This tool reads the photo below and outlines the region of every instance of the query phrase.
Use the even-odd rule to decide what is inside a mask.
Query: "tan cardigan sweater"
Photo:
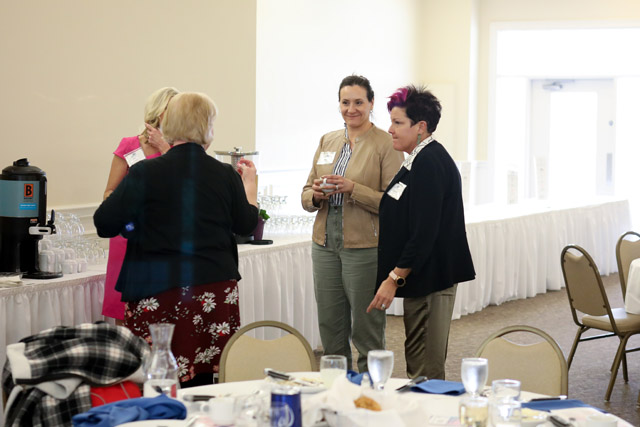
[[[391,135],[374,126],[366,133],[357,139],[344,176],[355,183],[352,195],[344,193],[343,216],[343,243],[345,248],[367,248],[376,247],[378,243],[378,212],[380,200],[387,186],[399,169],[404,158],[403,154],[393,149]],[[323,135],[315,154],[312,167],[301,195],[303,209],[310,212],[318,211],[314,224],[312,238],[315,243],[326,246],[326,223],[329,205],[328,200],[322,200],[319,206],[314,206],[312,185],[314,180],[324,175],[333,174],[334,166],[345,143],[349,143],[342,129]],[[322,152],[335,153],[330,164],[317,164]]]

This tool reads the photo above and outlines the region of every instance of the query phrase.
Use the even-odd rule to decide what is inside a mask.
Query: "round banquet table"
[[[455,425],[459,425],[458,416],[458,407],[461,396],[454,396],[413,392],[407,392],[403,395],[428,407],[429,417],[421,427],[439,427]],[[184,395],[209,395],[213,397],[226,397],[231,396],[238,397],[251,395],[266,392],[273,383],[268,380],[254,380],[250,381],[233,382],[182,389],[178,393],[178,398],[184,402],[189,409],[193,403],[184,401]],[[392,378],[386,383],[385,392],[395,393],[396,389],[406,384],[410,380],[401,378]],[[319,378],[319,372],[299,372],[290,374],[297,378]],[[539,394],[522,391],[521,398],[524,402],[537,397],[545,397]],[[305,406],[305,401],[315,394],[302,393],[302,406],[304,412]],[[626,421],[619,419],[618,427],[632,427]],[[310,427],[326,427],[327,423],[321,422]],[[572,408],[580,410],[595,412],[594,408]],[[544,427],[553,427],[549,421],[538,425]],[[568,410],[562,410],[557,413],[563,416],[562,411]]]

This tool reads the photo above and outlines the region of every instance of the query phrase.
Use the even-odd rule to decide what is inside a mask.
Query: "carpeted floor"
[[[570,351],[577,328],[572,319],[565,289],[538,295],[534,298],[511,301],[498,306],[490,306],[479,312],[465,316],[452,322],[446,368],[447,379],[460,381],[460,365],[462,357],[472,357],[484,338],[506,326],[520,324],[534,326],[543,330],[553,337],[562,349],[566,357]],[[569,374],[569,397],[580,400],[615,414],[635,425],[640,426],[640,411],[636,405],[640,386],[640,352],[628,354],[629,383],[625,383],[622,377],[622,368],[620,368],[610,401],[605,403],[604,396],[610,376],[609,370],[619,342],[616,337],[580,343]],[[403,349],[404,337],[404,328],[401,317],[388,316],[386,334],[387,348],[394,351],[395,357],[393,377],[406,377],[406,368]],[[623,305],[620,287],[617,274],[603,278],[612,307]],[[628,348],[640,346],[640,337],[634,337],[629,341]]]

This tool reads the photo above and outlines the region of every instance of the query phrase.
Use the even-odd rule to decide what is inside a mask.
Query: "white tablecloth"
[[[616,272],[615,245],[620,235],[631,228],[629,206],[626,200],[609,200],[591,203],[568,205],[551,205],[541,202],[534,202],[505,206],[486,205],[472,208],[466,211],[467,235],[476,273],[476,280],[459,284],[453,315],[454,319],[480,310],[489,305],[497,305],[510,300],[528,298],[547,291],[561,289],[564,285],[560,264],[560,255],[563,247],[569,244],[577,244],[586,249],[593,257],[601,274],[606,275]],[[403,315],[402,299],[396,299],[388,311],[389,314]]]
[[[314,349],[320,346],[320,341],[313,283],[311,256],[311,236],[302,235],[289,237],[279,236],[272,237],[274,244],[265,246],[239,245],[239,269],[242,279],[239,283],[239,294],[241,321],[243,325],[262,320],[277,320],[288,324],[300,331]],[[254,334],[259,338],[271,338],[277,335],[265,335],[264,330]]]
[[[632,261],[630,265],[626,286],[625,307],[626,312],[634,314],[640,314],[640,258]]]
[[[402,393],[403,404],[415,404],[420,407],[426,416],[420,419],[419,423],[411,424],[417,427],[439,427],[451,425],[458,425],[460,399],[464,396],[456,396],[411,392]],[[178,392],[178,398],[184,402],[189,412],[188,416],[193,415],[198,409],[198,404],[182,400],[185,395],[202,395],[222,397],[235,397],[246,398],[252,396],[256,396],[265,400],[264,404],[268,406],[270,383],[264,380],[234,382],[183,389]],[[594,408],[572,408],[561,410],[554,410],[553,412],[567,419],[574,416],[581,420],[591,414],[601,414]],[[408,379],[392,378],[386,384],[384,393],[393,394],[394,390],[406,384]],[[301,398],[301,404],[303,412],[321,395],[302,393]],[[291,374],[298,378],[319,378],[319,372],[301,372]],[[525,401],[543,396],[538,394],[522,391],[520,400]],[[632,427],[628,422],[618,418],[618,427]],[[553,427],[549,421],[539,424],[544,427]],[[322,423],[314,425],[321,426],[327,426]],[[381,425],[389,425],[387,422]],[[186,420],[183,425],[187,424]]]

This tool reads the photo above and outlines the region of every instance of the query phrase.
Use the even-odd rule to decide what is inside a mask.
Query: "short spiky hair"
[[[436,129],[441,116],[441,105],[438,99],[432,93],[422,86],[418,87],[411,85],[399,89],[389,97],[389,101],[387,105],[389,113],[395,107],[404,108],[407,116],[414,124],[420,121],[425,121],[427,124],[427,129],[429,133],[433,133]]]

